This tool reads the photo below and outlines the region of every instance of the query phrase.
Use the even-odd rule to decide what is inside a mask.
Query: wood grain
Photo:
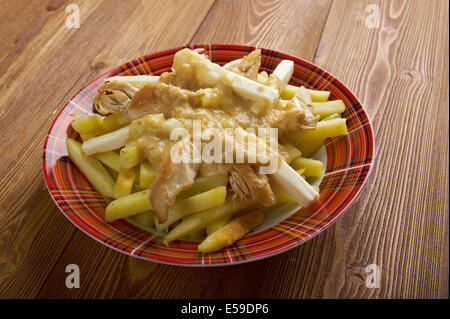
[[[14,6],[5,1],[0,4],[0,40],[6,49],[0,52],[0,142],[6,151],[0,155],[0,297],[74,298],[78,297],[149,298],[223,298],[448,298],[448,172],[448,118],[449,114],[448,93],[448,1],[353,1],[349,0],[251,1],[224,0],[210,1],[133,1],[70,2],[81,4],[81,28],[72,30],[64,27],[66,2],[32,2],[33,11],[22,2]],[[338,77],[358,96],[370,113],[376,136],[376,165],[368,184],[357,201],[336,224],[302,246],[266,260],[230,267],[199,269],[160,265],[125,256],[94,241],[71,225],[52,203],[43,183],[40,160],[44,137],[55,115],[68,99],[88,82],[112,67],[143,54],[189,43],[206,42],[252,44],[290,53],[315,62]],[[365,267],[372,262],[381,267],[381,289],[367,289]],[[72,262],[80,266],[81,289],[67,289],[65,267]],[[368,28],[365,21],[370,13],[365,11],[369,4],[379,5],[381,17],[379,28]],[[11,16],[20,13],[30,18],[13,25]]]
[[[199,30],[191,42],[196,43],[230,43],[252,45],[263,47],[297,55],[303,58],[311,60],[314,56],[331,4],[331,0],[303,1],[279,1],[275,0],[257,1],[233,1],[225,0],[216,2]]]
[[[368,186],[363,192],[356,206],[336,224],[334,237],[340,258],[335,258],[324,286],[323,297],[372,297],[403,298],[448,297],[448,110],[448,1],[433,1],[426,4],[421,1],[400,1],[378,2],[381,15],[380,28],[368,29],[365,22],[365,7],[373,1],[340,1],[333,3],[315,60],[319,64],[342,79],[361,100],[369,112],[374,126],[377,146],[375,168]],[[368,262],[378,264],[383,274],[380,289],[367,289],[363,285],[357,289],[342,275],[348,265],[364,265]],[[342,63],[342,57],[349,57],[348,63]],[[355,19],[341,19],[345,15]]]
[[[33,10],[21,12],[30,16],[31,26],[20,31],[24,39],[23,48],[12,52],[14,58],[0,57],[8,66],[0,77],[0,125],[1,129],[0,144],[9,151],[0,153],[1,188],[0,201],[0,297],[35,297],[76,230],[55,207],[43,183],[41,157],[44,138],[56,113],[68,99],[91,80],[112,67],[149,52],[165,49],[189,42],[206,15],[213,1],[192,1],[181,6],[179,1],[153,1],[151,7],[144,1],[118,1],[70,1],[80,7],[80,29],[70,29],[65,26],[65,6],[54,2],[48,3],[42,1],[33,4]],[[36,22],[32,19],[35,12],[49,12],[47,17]],[[0,32],[1,38],[11,39],[8,30],[2,28]],[[179,30],[187,24],[191,27],[180,35]]]

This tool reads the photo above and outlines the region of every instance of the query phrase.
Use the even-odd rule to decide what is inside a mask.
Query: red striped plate
[[[200,266],[229,265],[252,261],[276,255],[299,245],[318,234],[333,223],[354,202],[361,190],[373,166],[374,146],[374,138],[371,123],[362,105],[350,90],[332,75],[318,67],[302,59],[272,50],[262,49],[262,69],[271,72],[282,59],[289,59],[295,61],[295,70],[290,84],[303,85],[308,88],[332,91],[329,99],[342,99],[347,107],[343,116],[347,117],[348,132],[346,136],[330,139],[326,143],[327,162],[325,175],[320,185],[320,200],[313,207],[299,210],[288,218],[274,226],[247,236],[233,245],[218,252],[205,254],[197,252],[197,243],[178,241],[171,243],[170,247],[163,246],[161,239],[134,226],[125,220],[119,220],[110,224],[104,222],[105,202],[68,158],[65,143],[67,137],[78,138],[77,133],[71,129],[70,123],[73,119],[73,113],[84,115],[91,114],[92,105],[97,89],[105,78],[116,75],[160,74],[170,70],[174,54],[182,48],[175,48],[138,58],[109,71],[90,83],[72,98],[59,113],[52,126],[46,139],[43,156],[43,167],[46,184],[53,199],[64,215],[81,230],[98,241],[120,252],[145,260],[169,264]],[[256,48],[249,46],[219,44],[192,45],[190,48],[203,47],[213,61],[222,65],[232,60],[240,58]]]

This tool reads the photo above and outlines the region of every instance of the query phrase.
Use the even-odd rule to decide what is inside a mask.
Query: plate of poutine
[[[125,254],[153,262],[190,266],[209,266],[232,265],[266,258],[288,250],[309,240],[336,221],[357,198],[373,167],[374,139],[371,123],[362,105],[350,90],[330,73],[300,58],[272,50],[250,46],[219,44],[203,44],[176,48],[144,56],[119,66],[95,79],[73,97],[58,114],[46,138],[43,157],[44,178],[51,197],[62,212],[74,225],[99,242]]]

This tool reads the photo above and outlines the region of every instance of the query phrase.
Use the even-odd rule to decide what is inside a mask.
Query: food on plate
[[[134,224],[163,236],[164,243],[168,245],[175,240],[196,240],[201,242],[198,247],[200,252],[214,252],[232,244],[262,224],[266,211],[283,203],[297,203],[306,208],[319,198],[319,190],[309,183],[315,179],[320,179],[324,172],[324,163],[312,157],[328,138],[347,134],[346,119],[341,117],[346,105],[340,100],[328,100],[331,92],[314,90],[289,84],[294,70],[294,61],[282,60],[271,74],[261,70],[261,50],[256,50],[223,66],[214,63],[200,50],[192,50],[185,48],[175,54],[171,71],[157,76],[117,76],[106,79],[99,89],[92,108],[99,115],[83,116],[74,115],[72,127],[80,136],[82,143],[68,138],[66,143],[70,158],[98,192],[110,201],[105,211],[105,221],[111,222],[124,217]]]
[[[211,252],[219,250],[223,248],[232,244],[239,239],[245,236],[248,232],[262,224],[264,217],[264,213],[260,210],[256,209],[235,218],[231,221],[218,229],[209,235],[198,247],[199,251],[204,252]]]

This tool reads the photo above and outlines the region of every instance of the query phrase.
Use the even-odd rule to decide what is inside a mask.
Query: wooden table
[[[303,298],[448,298],[449,236],[449,134],[449,56],[448,2],[444,0],[420,1],[334,0],[248,1],[231,0],[147,1],[65,1],[19,0],[0,3],[0,159],[0,297],[15,298],[83,297],[192,298],[198,297]],[[227,43],[250,44],[282,51],[312,61],[337,76],[361,99],[372,119],[377,144],[375,169],[359,199],[335,225],[304,245],[267,260],[231,267],[199,269],[160,265],[125,256],[96,242],[77,229],[60,213],[47,192],[42,175],[42,153],[45,136],[56,114],[71,97],[91,80],[115,66],[142,55],[189,43]],[[365,266],[376,263],[381,269],[381,289],[368,289],[365,284]],[[76,264],[80,266],[81,285],[80,289],[66,289],[67,264]],[[69,29],[64,23],[71,13],[65,11],[70,2],[80,7],[80,28]]]

